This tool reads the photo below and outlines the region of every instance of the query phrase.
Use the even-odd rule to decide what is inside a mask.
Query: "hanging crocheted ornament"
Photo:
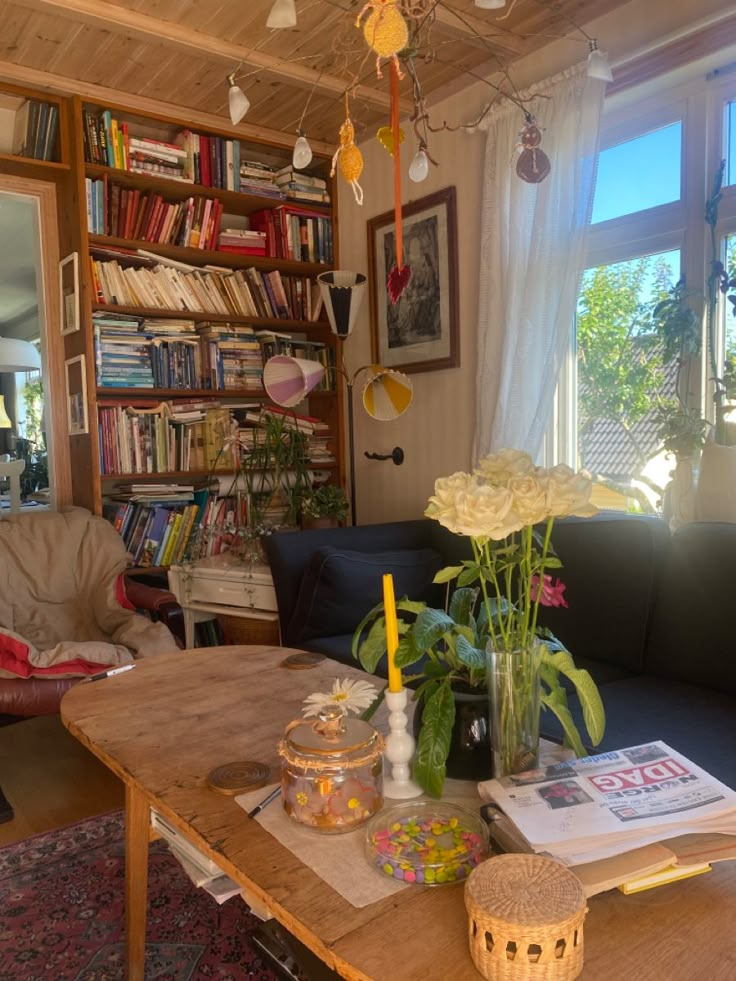
[[[347,183],[351,185],[357,204],[362,206],[363,200],[363,192],[358,182],[363,168],[363,159],[360,151],[354,142],[354,127],[349,116],[346,95],[346,118],[340,129],[340,145],[333,156],[330,176],[334,176],[336,168],[339,165],[340,172]]]
[[[363,33],[368,46],[377,54],[376,63],[377,78],[382,78],[381,59],[391,59],[399,73],[399,78],[403,78],[397,56],[408,44],[409,36],[408,26],[398,6],[398,0],[370,0],[363,7],[356,19],[356,27],[360,26],[361,20],[366,11],[371,10],[363,25]]]
[[[392,128],[389,126],[383,126],[378,129],[376,136],[379,142],[393,157],[394,154],[394,136]],[[405,136],[403,129],[399,128],[399,143],[403,143]]]
[[[397,63],[392,61],[391,68],[390,86],[391,104],[391,128],[393,136],[395,220],[396,264],[389,273],[387,284],[388,293],[392,304],[396,302],[408,284],[411,273],[411,267],[403,264],[403,241],[401,189],[400,154],[399,100],[399,72]]]
[[[550,161],[546,154],[539,146],[543,137],[533,117],[529,116],[526,123],[519,136],[519,140],[522,150],[517,161],[516,168],[517,175],[523,180],[529,183],[539,183],[547,177],[551,169]]]

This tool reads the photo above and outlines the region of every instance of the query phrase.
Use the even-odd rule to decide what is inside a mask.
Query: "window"
[[[631,95],[614,97],[604,117],[587,257],[571,339],[570,357],[561,375],[554,420],[547,437],[548,463],[563,459],[573,467],[586,466],[597,480],[593,499],[601,506],[650,511],[658,509],[673,466],[657,435],[661,403],[679,396],[696,412],[714,419],[714,379],[720,378],[731,387],[736,408],[736,312],[720,293],[711,351],[705,342],[701,354],[687,359],[678,380],[678,357],[665,358],[665,349],[654,328],[652,309],[684,277],[688,303],[701,321],[712,257],[710,230],[705,221],[705,202],[722,158],[726,161],[715,239],[723,264],[736,275],[736,78],[725,79],[699,79],[636,103]]]

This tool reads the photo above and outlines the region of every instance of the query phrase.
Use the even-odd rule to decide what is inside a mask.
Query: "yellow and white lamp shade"
[[[370,369],[370,376],[363,389],[362,397],[365,410],[373,418],[379,421],[391,421],[402,415],[410,405],[413,397],[413,388],[410,378],[401,372],[373,365]]]

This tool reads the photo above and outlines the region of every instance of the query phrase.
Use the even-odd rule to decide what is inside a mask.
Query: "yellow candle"
[[[399,692],[402,688],[402,680],[400,668],[395,664],[395,654],[399,643],[397,619],[392,574],[383,574],[383,589],[386,629],[388,661],[388,686],[390,692]]]

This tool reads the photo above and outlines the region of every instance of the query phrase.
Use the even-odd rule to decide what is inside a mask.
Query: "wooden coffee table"
[[[229,798],[207,788],[206,775],[218,765],[241,759],[265,761],[278,774],[277,744],[286,723],[299,716],[303,698],[339,676],[364,677],[361,672],[328,660],[309,670],[289,670],[280,665],[292,651],[277,647],[220,647],[179,652],[138,661],[135,669],[98,682],[78,684],[63,697],[60,716],[69,730],[126,783],[126,920],[129,981],[143,981],[150,807],[156,808],[272,913],[274,917],[344,978],[380,981],[467,981],[479,978],[468,952],[462,887],[409,888],[363,909],[354,908]],[[616,890],[591,899],[585,930],[585,966],[582,977],[597,981],[619,981],[623,978],[676,981],[732,981],[736,976],[736,949],[732,940],[732,922],[736,901],[736,865],[726,862],[707,874],[626,898]],[[366,863],[366,875],[376,874]]]

